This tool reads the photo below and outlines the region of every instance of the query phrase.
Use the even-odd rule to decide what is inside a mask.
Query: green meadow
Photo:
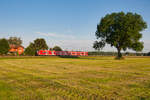
[[[114,60],[114,57],[90,57],[70,58],[48,57],[11,57],[13,58],[5,57],[1,57],[0,60],[0,100],[150,100],[150,57],[126,57],[125,60]]]

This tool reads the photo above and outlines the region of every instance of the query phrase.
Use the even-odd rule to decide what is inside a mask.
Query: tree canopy
[[[117,47],[118,54],[118,58],[120,58],[122,57],[121,50],[124,50],[131,49],[135,51],[140,51],[142,50],[144,46],[143,47],[143,42],[140,41],[141,37],[142,39],[142,35],[141,31],[143,31],[146,27],[147,29],[147,25],[146,23],[143,19],[139,14],[135,13],[127,12],[129,13],[120,12],[118,13],[107,14],[105,17],[101,18],[100,22],[97,26],[97,30],[96,30],[95,34],[97,38],[97,42],[96,40],[92,48],[98,49],[103,48],[106,44],[110,44],[110,45],[115,47],[116,49]]]
[[[36,50],[47,49],[48,49],[48,47],[46,43],[45,39],[41,38],[36,38],[38,39],[34,40],[34,45]]]
[[[150,56],[150,52],[149,53],[148,51],[147,56]]]
[[[58,51],[62,51],[62,49],[58,46],[54,46],[53,50]]]
[[[10,37],[8,40],[9,44],[12,45],[20,46],[22,43],[22,42],[21,38],[17,37]]]
[[[0,55],[3,54],[7,54],[10,48],[9,47],[8,41],[7,40],[3,38],[4,39],[0,39]]]
[[[28,44],[30,45],[25,49],[25,55],[32,56],[34,56],[36,53],[35,47],[33,43]]]

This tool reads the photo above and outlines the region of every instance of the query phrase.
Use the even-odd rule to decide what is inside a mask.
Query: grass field
[[[114,57],[92,57],[70,58],[47,57],[35,58],[37,57],[29,58],[31,57],[21,58],[2,58],[1,56],[0,61],[0,100],[150,100],[150,57],[129,57],[124,60],[114,60]]]

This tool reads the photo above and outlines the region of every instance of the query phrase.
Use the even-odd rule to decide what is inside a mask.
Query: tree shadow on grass
[[[66,56],[62,55],[64,56],[60,55],[57,57],[64,58],[72,58],[76,59],[81,57],[77,56],[73,56],[69,55],[70,56],[64,55]]]

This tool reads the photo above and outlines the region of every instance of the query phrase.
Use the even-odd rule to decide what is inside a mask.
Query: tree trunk
[[[121,49],[119,48],[117,48],[118,52],[117,58],[120,58],[118,59],[122,58]]]

